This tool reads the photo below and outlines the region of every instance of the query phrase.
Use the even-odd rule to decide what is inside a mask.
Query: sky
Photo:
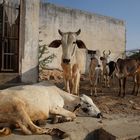
[[[102,15],[114,17],[115,18],[124,20],[126,24],[126,48],[127,50],[140,49],[140,0],[47,0],[48,2],[62,6],[69,7],[69,8],[78,9],[90,12],[91,13],[97,13]]]

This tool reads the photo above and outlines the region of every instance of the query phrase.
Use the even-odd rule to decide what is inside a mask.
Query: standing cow
[[[114,61],[110,61],[110,58],[109,57],[111,53],[110,49],[107,54],[104,49],[103,53],[103,57],[100,58],[102,62],[103,71],[103,75],[104,83],[105,87],[110,87],[110,80],[113,76],[114,70],[115,72],[116,63]]]
[[[116,63],[116,76],[118,77],[119,81],[119,92],[118,96],[121,96],[122,90],[123,88],[123,97],[125,96],[126,88],[125,89],[126,83],[126,79],[128,76],[132,76],[134,81],[134,85],[133,92],[135,92],[135,86],[138,82],[139,75],[138,71],[139,73],[138,64],[139,66],[139,61],[135,59],[123,59],[119,58]]]
[[[55,40],[50,43],[49,47],[58,48],[61,44],[62,46],[62,58],[61,65],[63,69],[63,75],[65,87],[65,90],[70,93],[72,93],[78,95],[79,93],[79,86],[81,71],[82,65],[83,63],[82,58],[79,52],[78,53],[78,48],[86,48],[86,47],[83,41],[77,39],[77,37],[80,33],[81,31],[80,29],[76,32],[65,32],[65,33],[59,30],[58,31],[62,38],[60,39],[62,40]]]
[[[90,85],[91,83],[90,92],[91,90],[90,95],[92,95],[93,94],[93,90],[94,90],[94,96],[97,96],[97,87],[100,82],[101,84],[102,79],[101,81],[102,77],[102,72],[103,72],[101,63],[100,58],[100,51],[98,50],[96,50],[96,54],[95,52],[94,56],[91,57],[91,59],[89,67],[89,75]]]

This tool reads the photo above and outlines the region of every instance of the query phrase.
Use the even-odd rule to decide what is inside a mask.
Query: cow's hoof
[[[135,94],[133,95],[136,96],[139,94],[137,93]]]
[[[65,133],[63,134],[58,138],[63,139],[64,139],[70,136],[69,135],[68,133]]]
[[[123,95],[122,98],[125,98],[125,95]]]
[[[53,124],[61,123],[59,122],[60,120],[60,118],[56,117],[54,117],[51,122]]]
[[[92,96],[93,94],[91,92],[89,96]]]
[[[97,97],[97,94],[94,94],[94,97]]]
[[[55,128],[53,128],[51,134],[52,135],[57,137],[61,139],[63,139],[67,137],[70,137],[68,136],[70,135],[65,132],[59,129]]]
[[[37,126],[45,126],[47,122],[47,120],[36,120],[38,121],[34,122]]]
[[[4,136],[12,134],[11,133],[11,129],[7,127],[6,127],[2,129],[0,129],[0,136]]]

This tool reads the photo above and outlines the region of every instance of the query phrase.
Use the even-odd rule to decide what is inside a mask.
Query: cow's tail
[[[0,129],[0,136],[4,136],[12,134],[11,133],[11,129],[7,127]]]

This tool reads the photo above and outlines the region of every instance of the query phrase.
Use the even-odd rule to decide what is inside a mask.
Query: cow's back
[[[26,110],[31,118],[33,118],[33,120],[39,116],[34,117],[36,116],[34,115],[41,114],[42,114],[42,117],[48,117],[49,113],[49,109],[54,106],[63,106],[64,104],[64,102],[62,98],[59,94],[57,90],[54,88],[50,86],[47,87],[39,85],[28,85],[26,86],[18,86],[6,89],[1,91],[0,96],[0,104],[1,107],[7,104],[9,105],[13,103],[12,100],[18,100],[22,101],[25,106]]]

